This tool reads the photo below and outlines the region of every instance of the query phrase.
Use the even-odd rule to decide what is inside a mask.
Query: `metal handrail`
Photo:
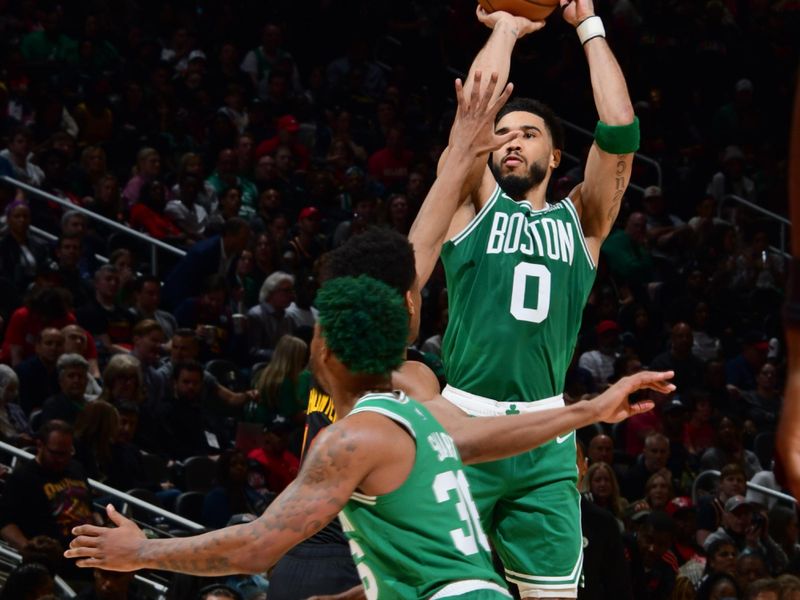
[[[163,596],[168,590],[167,586],[141,575],[135,574],[134,579],[152,588],[154,591]],[[55,575],[54,578],[55,583],[66,596],[68,598],[73,598],[78,597],[76,593],[59,575]],[[18,564],[22,562],[22,555],[4,544],[0,543],[0,554],[15,561]]]
[[[73,598],[77,597],[77,593],[59,576],[55,575],[53,579],[61,591],[69,598]],[[22,563],[22,557],[19,553],[3,544],[0,544],[0,555],[2,555],[13,560],[18,563]]]
[[[141,582],[155,590],[158,594],[162,595],[166,594],[168,590],[167,586],[138,574],[134,574],[134,580]]]
[[[792,224],[789,219],[777,213],[768,210],[740,196],[733,194],[726,194],[723,198],[718,207],[718,216],[721,216],[721,209],[725,200],[733,200],[767,216],[782,223],[782,224],[791,226]]]
[[[792,226],[791,222],[787,217],[766,209],[740,196],[733,194],[727,194],[719,201],[717,209],[717,217],[722,219],[723,207],[726,201],[733,201],[765,216],[777,222],[780,226],[780,246],[779,250],[787,259],[791,256],[786,247],[786,228]]]
[[[35,226],[31,225],[28,229],[37,236],[43,238],[49,242],[53,243],[58,241],[58,237],[51,233]],[[95,253],[94,258],[102,263],[108,263],[110,260],[106,257],[99,254]]]
[[[663,183],[662,169],[660,163],[654,159],[638,152],[634,153],[636,159],[647,163],[653,166],[657,174],[657,184],[659,187],[663,187],[662,183]],[[572,130],[594,139],[594,133],[589,130],[575,124],[562,118],[560,120],[565,127]]]
[[[142,508],[180,525],[195,531],[205,530],[204,526],[183,517],[170,512],[162,508],[130,495],[93,479],[89,478],[87,480],[92,489],[96,490]],[[31,460],[35,458],[32,454],[4,442],[0,441],[0,449],[6,451],[15,456]]]
[[[186,251],[166,243],[87,209],[9,176],[2,176],[2,180],[29,193],[60,205],[69,210],[73,210],[81,213],[93,220],[131,236],[149,245],[151,249],[151,263],[153,274],[157,274],[157,261],[156,248],[160,248],[175,255],[182,257],[186,255]]]
[[[789,495],[758,484],[747,481],[746,485],[748,489],[751,489],[775,498],[779,500],[791,503],[796,505],[797,501],[794,497]],[[717,470],[706,470],[697,475],[693,483],[692,490],[692,499],[693,503],[697,504],[697,492],[700,480],[712,477],[718,477],[722,474]]]

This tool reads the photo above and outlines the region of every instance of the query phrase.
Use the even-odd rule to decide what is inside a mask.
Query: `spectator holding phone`
[[[707,551],[715,541],[720,539],[732,542],[739,552],[749,549],[760,554],[764,557],[768,570],[773,574],[781,573],[788,563],[786,555],[782,548],[770,537],[769,532],[766,511],[759,505],[748,502],[744,496],[737,495],[728,499],[725,503],[721,526],[705,539],[704,547]]]

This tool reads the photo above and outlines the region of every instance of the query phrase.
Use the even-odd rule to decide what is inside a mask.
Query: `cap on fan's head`
[[[678,496],[669,501],[665,508],[665,512],[673,518],[676,514],[681,514],[688,511],[694,511],[695,509],[691,499],[686,496]]]
[[[742,507],[752,508],[752,504],[743,496],[738,495],[732,497],[727,500],[724,506],[724,510],[727,512],[733,512]]]
[[[201,50],[192,50],[188,56],[188,61],[190,62],[194,60],[200,60],[207,61],[206,54]]]
[[[643,197],[645,200],[656,197],[663,197],[663,193],[661,187],[654,185],[646,187],[643,193]]]
[[[618,333],[620,329],[618,324],[612,320],[603,320],[598,323],[595,328],[596,335],[601,335],[605,333],[613,331]]]
[[[687,407],[682,400],[678,396],[674,396],[667,403],[663,405],[661,411],[665,414],[678,411],[686,411]]]
[[[769,340],[764,333],[756,330],[750,330],[743,337],[743,343],[748,346],[754,346],[756,349],[768,352],[769,350]]]
[[[300,211],[298,218],[299,220],[306,219],[314,219],[319,218],[319,211],[316,207],[312,206],[307,206]]]
[[[282,433],[286,433],[292,430],[292,425],[288,418],[276,413],[264,426],[264,432],[274,433],[278,434]]]
[[[292,133],[297,132],[300,127],[299,123],[296,118],[292,115],[284,115],[278,119],[277,124],[278,129]]]

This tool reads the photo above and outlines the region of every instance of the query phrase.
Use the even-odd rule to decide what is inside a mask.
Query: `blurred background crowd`
[[[87,476],[213,528],[257,516],[297,473],[311,379],[307,366],[319,261],[324,254],[371,227],[407,232],[433,180],[454,113],[452,80],[464,74],[487,36],[469,0],[305,2],[101,0],[1,0],[0,9],[0,176],[0,252],[0,440],[34,452],[37,461],[0,469],[0,537],[24,562],[5,570],[2,598],[43,598],[53,592],[52,575],[78,582],[84,598],[138,598],[149,594],[131,575],[81,574],[58,558],[73,525],[100,519],[94,504],[110,498],[87,484]],[[596,3],[641,121],[642,149],[615,228],[606,242],[565,389],[569,401],[590,398],[619,378],[645,368],[675,371],[676,394],[656,399],[657,410],[612,428],[600,425],[579,432],[586,545],[585,598],[800,598],[800,561],[795,504],[745,487],[748,482],[779,491],[773,472],[773,435],[781,410],[785,355],[779,311],[785,285],[787,134],[800,35],[798,6],[789,0],[610,0]],[[596,117],[586,63],[574,32],[555,14],[544,30],[519,41],[510,72],[517,94],[542,98],[567,122],[567,155],[552,181],[551,198],[562,197],[580,180]],[[414,346],[445,383],[439,352],[447,321],[447,286],[440,269],[423,290],[422,331]],[[216,582],[175,576],[167,593],[176,598],[264,598],[267,576]],[[162,519],[149,522],[153,535],[169,533]]]

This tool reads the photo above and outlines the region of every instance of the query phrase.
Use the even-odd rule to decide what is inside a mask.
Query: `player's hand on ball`
[[[494,11],[489,13],[479,4],[475,12],[479,21],[491,29],[494,29],[499,22],[508,22],[513,28],[516,33],[517,39],[534,32],[544,27],[546,23],[544,20],[540,21],[533,21],[521,16],[516,16],[504,11]]]
[[[138,568],[136,561],[142,543],[146,538],[144,534],[135,523],[119,514],[110,503],[107,507],[108,518],[118,527],[112,528],[84,525],[73,528],[72,532],[75,536],[70,545],[70,549],[65,552],[65,557],[79,559],[76,564],[80,567],[89,568],[99,568],[115,571],[132,571]]]
[[[650,389],[666,395],[672,392],[677,388],[668,381],[675,375],[672,371],[660,372],[643,371],[633,375],[622,378],[603,393],[590,402],[597,403],[600,421],[612,423],[621,421],[631,416],[651,410],[655,405],[652,400],[644,400],[631,404],[628,400],[629,395],[641,389]]]
[[[491,100],[497,85],[498,79],[497,73],[492,73],[489,81],[483,90],[481,84],[483,74],[479,71],[475,71],[473,79],[473,83],[469,97],[465,97],[462,83],[460,79],[456,80],[455,87],[458,104],[458,109],[451,132],[451,143],[454,148],[466,149],[478,156],[497,150],[505,144],[521,135],[519,131],[509,132],[500,136],[494,133],[494,118],[500,109],[508,99],[513,89],[513,84],[509,83],[497,99],[492,104]]]
[[[559,0],[563,10],[562,14],[565,21],[576,28],[581,22],[587,18],[595,15],[595,12],[592,0]]]

